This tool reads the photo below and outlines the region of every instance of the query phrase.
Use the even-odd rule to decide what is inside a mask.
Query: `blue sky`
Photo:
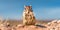
[[[3,17],[5,20],[5,18],[18,19],[22,19],[22,14],[24,9],[24,5],[32,5],[33,11],[36,18],[37,19],[60,19],[60,0],[0,0],[0,17]]]

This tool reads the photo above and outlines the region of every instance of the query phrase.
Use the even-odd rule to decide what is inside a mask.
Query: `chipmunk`
[[[35,17],[33,13],[32,6],[24,6],[25,10],[24,8],[23,15],[23,24],[26,25],[34,25],[36,20],[35,21]]]

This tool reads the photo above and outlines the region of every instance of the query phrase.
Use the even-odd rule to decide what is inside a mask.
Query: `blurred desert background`
[[[9,24],[14,25],[22,24],[23,20],[17,20],[7,19],[9,20],[0,20],[0,24],[5,22],[6,21],[8,22],[6,23],[11,23]],[[47,19],[47,21],[43,20],[37,20],[37,23],[40,24],[47,24],[49,22],[54,21],[52,20],[48,21]]]

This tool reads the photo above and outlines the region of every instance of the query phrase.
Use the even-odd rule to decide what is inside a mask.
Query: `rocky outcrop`
[[[37,26],[31,25],[25,26],[19,25],[21,26],[17,26],[16,30],[43,30],[43,28]]]
[[[53,21],[48,23],[47,25],[47,29],[52,30],[60,30],[60,20],[55,20]]]
[[[18,26],[17,25],[17,30],[60,30],[60,20],[54,20],[54,21],[47,23],[49,24],[43,25],[35,25],[23,26],[22,25]]]

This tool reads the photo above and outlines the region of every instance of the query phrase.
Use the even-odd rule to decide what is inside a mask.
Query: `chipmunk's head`
[[[32,6],[24,6],[25,10],[27,10],[32,9]]]

